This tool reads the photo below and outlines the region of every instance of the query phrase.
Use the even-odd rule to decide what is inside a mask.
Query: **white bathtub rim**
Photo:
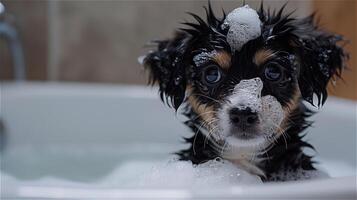
[[[344,177],[303,181],[276,183],[272,183],[260,185],[246,185],[226,187],[221,187],[206,189],[200,189],[190,190],[183,188],[98,188],[86,186],[78,187],[57,187],[39,186],[23,185],[14,187],[4,191],[3,198],[34,198],[57,199],[85,199],[89,198],[100,199],[161,199],[189,199],[193,198],[202,199],[242,198],[265,199],[273,198],[286,199],[355,199],[357,195],[356,186],[356,176]]]

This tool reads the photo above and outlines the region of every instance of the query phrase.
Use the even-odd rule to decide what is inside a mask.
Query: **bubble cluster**
[[[223,24],[222,25],[222,29],[228,29],[227,37],[227,41],[230,45],[233,51],[240,51],[243,45],[249,41],[255,39],[261,35],[261,22],[258,15],[256,11],[247,5],[237,8],[228,14]]]
[[[258,114],[260,119],[259,126],[259,130],[260,134],[270,137],[279,136],[275,133],[279,133],[281,124],[285,116],[285,114],[281,104],[275,97],[271,95],[261,96],[261,92],[263,88],[263,83],[259,77],[251,79],[245,80],[241,80],[235,87],[231,95],[227,99],[229,103],[223,106],[223,112],[220,112],[219,117],[220,121],[219,123],[225,135],[231,135],[230,129],[231,125],[229,122],[229,111],[233,106],[241,110],[250,110],[250,111]],[[262,142],[259,138],[256,140],[251,140],[251,144],[246,142],[244,143],[250,145],[255,145],[259,143],[259,145],[263,146]],[[235,139],[236,146],[241,146],[245,144],[243,144],[236,140]]]
[[[279,128],[284,118],[284,113],[283,109],[281,105],[275,97],[270,95],[269,95],[262,97],[262,119],[261,117],[262,123],[262,130],[263,130],[265,134],[270,135],[276,133],[276,132]]]
[[[249,108],[250,108],[252,112],[259,112],[262,110],[261,95],[261,91],[263,87],[263,84],[260,78],[256,78],[252,79],[239,81],[241,82],[235,86],[233,93],[234,98],[231,99],[231,103],[237,107],[238,108],[243,110]]]
[[[193,58],[193,60],[196,66],[201,66],[206,63],[206,62],[217,54],[217,51],[216,50],[212,50],[214,51],[206,52],[206,51],[196,55]]]
[[[219,185],[220,186],[228,186],[234,184],[258,184],[263,182],[261,180],[258,176],[252,175],[245,171],[239,168],[231,162],[219,159],[215,159],[198,165],[194,165],[189,161],[173,161],[165,163],[155,166],[149,173],[144,176],[139,185],[143,186],[160,187],[184,187],[188,188],[197,187],[210,187]]]

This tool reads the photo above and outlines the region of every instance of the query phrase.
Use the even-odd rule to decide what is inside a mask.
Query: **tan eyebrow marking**
[[[273,50],[267,49],[261,49],[257,51],[253,58],[253,62],[258,66],[262,64],[275,55],[275,52]]]
[[[231,56],[228,52],[224,51],[220,51],[216,53],[212,58],[222,69],[229,69],[231,65]]]

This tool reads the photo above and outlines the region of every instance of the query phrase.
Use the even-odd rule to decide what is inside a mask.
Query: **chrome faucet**
[[[19,36],[14,26],[13,26],[7,22],[5,14],[5,7],[0,1],[0,38],[4,38],[7,42],[10,50],[13,61],[14,69],[14,77],[16,81],[24,81],[26,77],[26,69],[25,65],[23,52],[22,47]]]

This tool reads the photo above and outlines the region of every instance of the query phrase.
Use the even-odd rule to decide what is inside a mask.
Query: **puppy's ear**
[[[150,83],[153,84],[158,83],[160,96],[162,101],[167,103],[169,106],[173,106],[177,110],[184,100],[185,99],[186,81],[186,68],[188,64],[185,62],[186,52],[188,45],[188,41],[189,39],[187,34],[183,32],[177,32],[172,40],[156,41],[154,42],[157,43],[157,49],[147,54],[144,59],[143,62],[144,67],[150,71]]]
[[[341,71],[345,66],[345,62],[348,56],[344,51],[342,47],[337,44],[344,41],[341,36],[328,33],[321,30],[314,24],[314,14],[306,18],[298,20],[296,27],[295,37],[297,38],[294,42],[297,47],[297,53],[300,57],[301,65],[298,82],[302,96],[306,101],[314,105],[313,95],[317,95],[317,106],[322,106],[327,98],[327,85],[330,79],[334,76],[340,77]]]

